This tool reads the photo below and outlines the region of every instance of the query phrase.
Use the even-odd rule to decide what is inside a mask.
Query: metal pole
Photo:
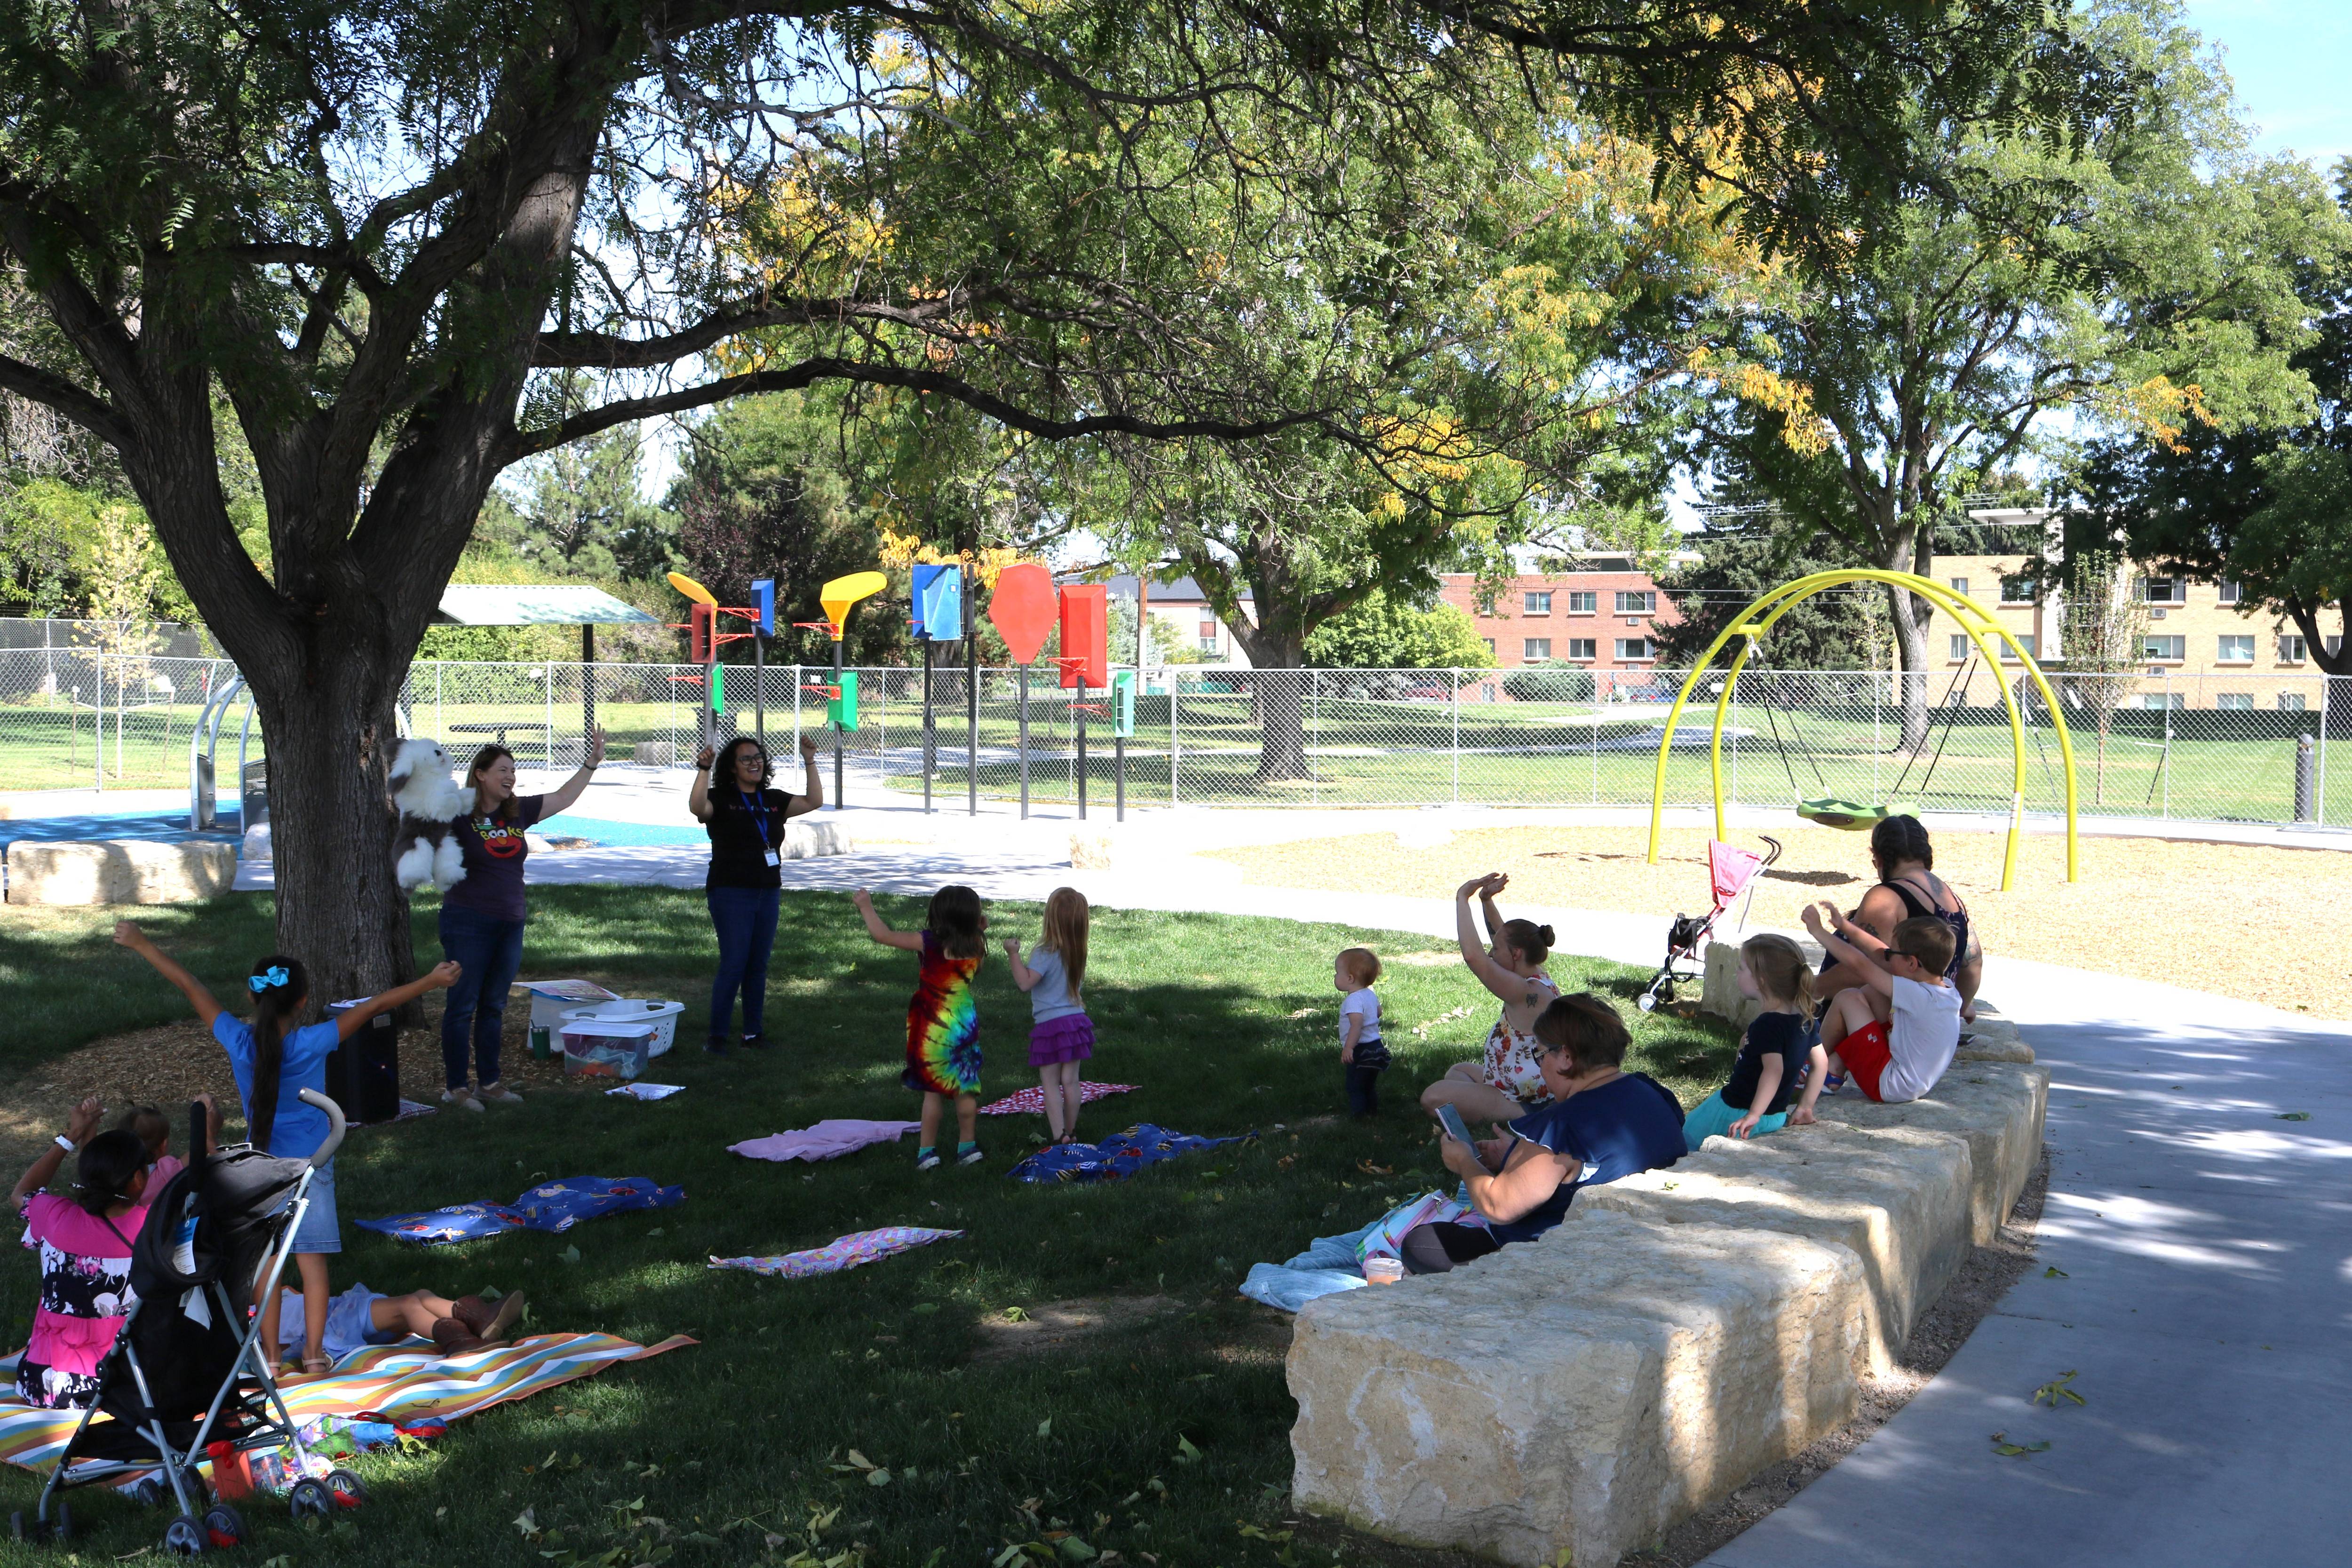
[[[544,745],[543,753],[546,767],[552,772],[555,765],[552,745],[552,658],[544,661],[543,668]]]
[[[1115,723],[1115,736],[1116,820],[1124,823],[1126,788],[1126,736],[1118,731]]]
[[[1452,672],[1450,684],[1451,710],[1452,803],[1458,805],[1460,802],[1460,692],[1465,671],[1456,669]]]
[[[1181,686],[1181,671],[1177,667],[1170,666],[1164,671],[1170,699],[1171,719],[1170,740],[1170,804],[1172,809],[1179,802],[1179,743]]]
[[[764,671],[764,635],[754,631],[755,676],[755,718],[756,736],[764,751],[765,745],[764,711],[765,685]]]
[[[582,627],[582,661],[583,739],[595,729],[593,679],[594,657],[594,628],[593,624],[583,624]]]
[[[2321,690],[2322,700],[2318,732],[2318,753],[2317,770],[2318,809],[2317,821],[2324,826],[2326,821],[2326,763],[2328,749],[2330,702],[2335,677],[2323,675]]]
[[[933,778],[936,758],[936,741],[932,700],[932,679],[935,645],[927,635],[922,640],[921,707],[921,742],[923,778],[923,810],[928,815],[933,811]]]
[[[1082,821],[1087,818],[1086,768],[1086,727],[1085,704],[1087,689],[1083,668],[1078,672],[1076,701],[1073,706],[1075,742],[1074,782],[1078,817]]]
[[[835,774],[834,810],[840,811],[845,805],[844,754],[840,724],[834,725],[834,754]],[[837,638],[834,641],[834,688],[837,699],[841,692],[844,672],[843,642]]]
[[[977,815],[977,652],[975,593],[977,578],[971,568],[963,568],[963,628],[966,655],[967,768],[967,815]]]
[[[1030,815],[1030,787],[1028,666],[1017,666],[1018,684],[1018,738],[1020,788],[1020,816],[1025,821]]]

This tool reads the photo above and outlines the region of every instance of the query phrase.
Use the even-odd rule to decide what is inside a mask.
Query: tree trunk
[[[1312,674],[1297,662],[1280,667],[1263,667],[1252,677],[1261,711],[1261,758],[1254,777],[1260,784],[1303,781],[1312,777],[1305,743],[1306,691]]]
[[[278,946],[308,965],[314,1005],[380,994],[414,975],[409,900],[393,877],[393,839],[399,817],[391,805],[385,774],[398,741],[391,691],[352,659],[322,661],[314,685],[299,668],[243,666],[265,731]]]

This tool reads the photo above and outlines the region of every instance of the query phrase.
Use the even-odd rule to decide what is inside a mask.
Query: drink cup
[[[1367,1282],[1377,1285],[1396,1283],[1403,1278],[1404,1268],[1400,1258],[1384,1255],[1371,1255],[1363,1259],[1362,1267]]]

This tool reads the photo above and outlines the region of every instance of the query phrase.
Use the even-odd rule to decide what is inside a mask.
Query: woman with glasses
[[[803,733],[798,743],[803,767],[803,792],[793,795],[770,787],[772,763],[760,741],[740,735],[716,751],[705,746],[698,757],[688,803],[691,813],[705,825],[712,847],[705,896],[720,951],[713,985],[705,1049],[715,1056],[725,1054],[738,992],[742,1003],[742,1043],[748,1047],[764,1047],[763,1015],[767,971],[779,911],[782,852],[787,820],[822,807],[824,795],[814,738]]]

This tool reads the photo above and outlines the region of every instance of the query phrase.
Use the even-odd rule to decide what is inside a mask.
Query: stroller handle
[[[331,1124],[327,1136],[309,1158],[309,1163],[313,1170],[322,1167],[333,1158],[345,1136],[347,1125],[342,1108],[328,1096],[306,1088],[299,1090],[299,1099],[327,1114]]]

